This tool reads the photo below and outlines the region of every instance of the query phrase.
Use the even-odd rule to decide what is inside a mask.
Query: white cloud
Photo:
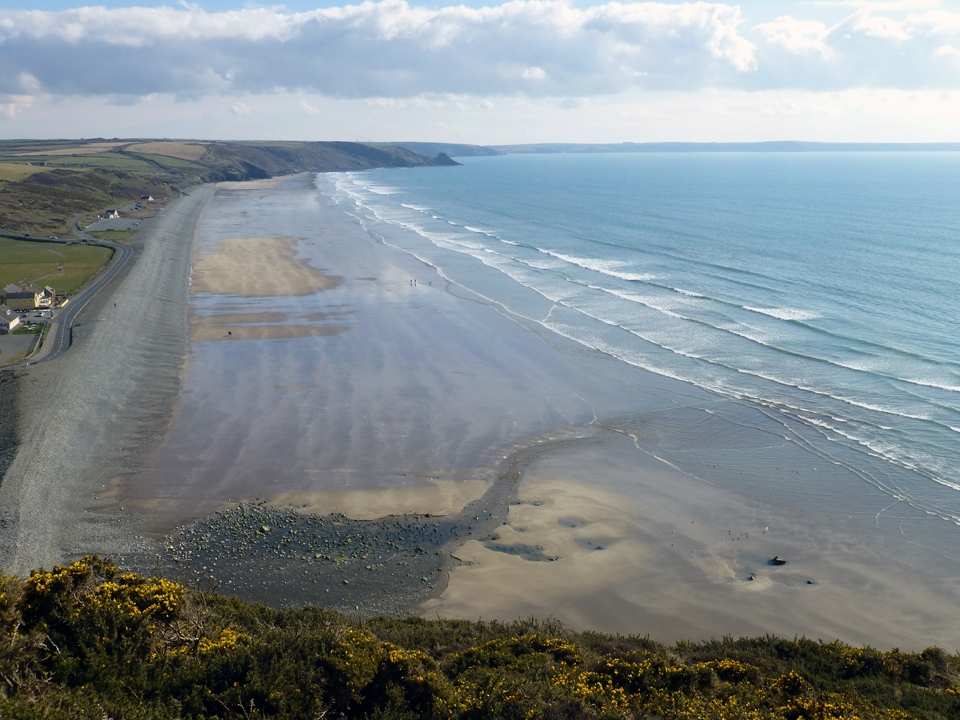
[[[579,99],[614,97],[630,93],[695,93],[708,89],[759,92],[778,90],[842,91],[855,88],[915,90],[960,88],[954,49],[960,48],[960,13],[932,0],[832,0],[794,3],[803,17],[784,16],[754,25],[733,2],[611,2],[581,6],[567,0],[500,0],[481,7],[460,5],[416,6],[400,0],[329,6],[299,13],[278,5],[214,12],[188,1],[169,7],[85,7],[55,12],[0,10],[0,104],[5,117],[20,116],[39,97],[100,97],[115,105],[154,96],[195,104],[209,97],[232,98],[218,106],[223,117],[262,122],[269,108],[239,99],[286,95],[299,98],[289,108],[303,118],[327,113],[316,97],[371,101],[367,107],[405,112],[428,106],[442,112],[475,112],[488,98],[549,99],[553,107],[579,106]],[[851,9],[839,22],[826,22],[839,14],[819,7],[827,4]]]
[[[614,2],[582,8],[563,0],[511,0],[483,7],[456,5],[429,8],[409,5],[405,0],[388,0],[294,12],[277,7],[211,12],[186,2],[180,7],[86,7],[54,12],[0,10],[0,92],[6,79],[24,71],[36,74],[52,92],[86,94],[171,92],[191,97],[211,93],[299,90],[343,97],[407,96],[430,92],[486,95],[515,92],[573,96],[613,92],[639,86],[655,88],[697,87],[709,83],[730,84],[757,67],[754,44],[741,34],[742,14],[738,7],[721,3]],[[504,67],[520,68],[517,73],[501,72]]]
[[[960,47],[949,45],[944,45],[937,47],[934,53],[936,57],[943,58],[950,60],[960,60]]]
[[[960,12],[932,11],[931,12],[911,14],[906,19],[907,26],[911,28],[914,33],[935,37],[952,36],[960,36]]]
[[[539,81],[543,80],[547,77],[547,73],[543,68],[535,66],[523,68],[521,75],[522,78],[528,80]]]
[[[228,109],[235,96],[213,96],[185,102],[169,96],[157,96],[149,103],[114,106],[104,98],[38,96],[34,104],[0,120],[0,132],[11,137],[117,136],[122,137],[175,137],[237,139],[299,139],[318,136],[318,117],[304,112],[301,103],[306,100],[322,116],[322,136],[326,139],[361,140],[423,140],[490,143],[551,141],[596,142],[679,140],[699,141],[742,141],[776,139],[843,141],[956,141],[955,117],[960,116],[960,91],[930,90],[915,91],[861,88],[841,91],[704,89],[693,91],[652,93],[640,90],[582,100],[540,100],[511,95],[480,99],[462,96],[428,96],[403,99],[341,99],[287,92],[242,96],[239,100],[256,109],[256,114],[235,117]]]
[[[16,78],[16,91],[11,93],[0,93],[0,116],[13,120],[17,115],[33,106],[37,97],[41,95],[43,91],[40,81],[30,73],[22,72]]]
[[[877,11],[900,12],[940,8],[943,4],[942,0],[811,0],[808,4],[816,6],[829,7],[844,7]]]
[[[861,13],[854,18],[851,24],[853,30],[865,36],[885,40],[891,40],[897,42],[905,42],[912,37],[906,23],[887,17],[874,15],[870,13]]]
[[[827,24],[814,20],[801,20],[787,16],[783,16],[769,22],[758,25],[753,28],[767,44],[777,46],[790,53],[797,54],[814,54],[828,59],[834,53],[827,42],[831,29]]]

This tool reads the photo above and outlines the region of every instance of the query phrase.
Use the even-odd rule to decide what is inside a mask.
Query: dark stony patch
[[[501,552],[521,557],[525,560],[539,562],[549,562],[557,560],[558,557],[545,554],[542,546],[537,546],[520,543],[510,544],[506,544],[493,541],[484,542],[484,546],[492,551]]]
[[[565,437],[544,439],[516,449],[499,465],[495,481],[481,497],[467,504],[459,513],[450,516],[398,515],[372,520],[355,520],[341,514],[313,515],[260,502],[242,504],[200,519],[173,532],[161,543],[160,552],[152,557],[128,558],[122,563],[135,570],[172,577],[190,585],[280,607],[314,605],[364,616],[407,613],[445,588],[451,566],[464,562],[454,555],[458,546],[470,538],[488,542],[492,549],[518,555],[532,561],[556,561],[538,546],[496,544],[495,530],[506,523],[510,505],[516,501],[517,489],[525,468],[543,453],[583,438],[572,432]]]
[[[243,504],[199,520],[168,537],[159,560],[163,572],[194,586],[208,588],[273,605],[288,606],[319,604],[332,609],[369,614],[392,614],[428,598],[441,579],[449,554],[445,548],[451,541],[471,535],[471,531],[448,518],[426,515],[397,515],[371,521],[351,519],[341,514],[318,516],[263,504]]]

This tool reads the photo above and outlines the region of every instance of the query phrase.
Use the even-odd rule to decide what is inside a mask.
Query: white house
[[[37,308],[52,308],[56,300],[56,294],[53,288],[49,286],[45,286],[42,290],[36,292],[34,296],[34,306]]]
[[[7,334],[16,328],[21,323],[19,315],[4,307],[5,308],[0,308],[0,334]]]

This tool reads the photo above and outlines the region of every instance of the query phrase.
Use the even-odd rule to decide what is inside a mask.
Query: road
[[[83,311],[94,297],[127,269],[135,254],[134,249],[129,246],[98,239],[80,230],[77,236],[68,239],[38,238],[0,231],[0,235],[14,239],[57,244],[76,244],[80,242],[88,245],[102,247],[112,250],[113,254],[105,269],[95,276],[93,280],[72,296],[66,306],[56,311],[40,349],[21,364],[27,367],[55,359],[68,350],[72,342],[73,326]]]

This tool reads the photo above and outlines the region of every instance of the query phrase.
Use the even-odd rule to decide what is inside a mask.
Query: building
[[[42,290],[38,291],[34,294],[34,308],[51,308],[55,306],[56,300],[56,294],[53,288],[49,286],[45,286]]]
[[[9,284],[0,291],[0,307],[5,306],[19,310],[28,310],[34,307],[35,294],[33,290],[23,288],[14,284]]]
[[[3,298],[10,299],[28,299],[33,297],[34,295],[33,291],[21,287],[15,284],[9,284],[5,286],[0,294]]]
[[[4,307],[0,307],[0,334],[7,334],[19,326],[21,321],[19,315]]]
[[[109,209],[102,215],[102,219],[120,219],[120,214],[117,209]]]

